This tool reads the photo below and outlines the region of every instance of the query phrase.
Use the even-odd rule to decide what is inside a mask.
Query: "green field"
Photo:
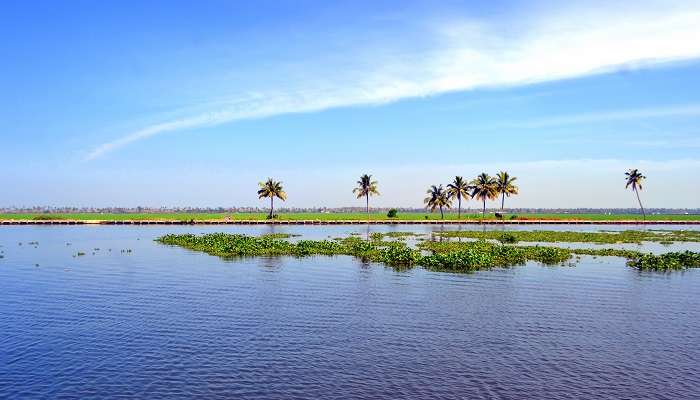
[[[172,220],[183,221],[222,220],[226,217],[236,220],[266,220],[267,213],[111,213],[71,213],[31,214],[5,213],[0,215],[0,220],[27,220],[50,219],[83,220]],[[641,220],[642,216],[638,214],[522,214],[515,215],[505,213],[505,219],[515,218],[519,220],[536,219],[589,220],[595,221],[602,220]],[[364,221],[368,216],[364,213],[319,213],[280,213],[278,219],[283,220],[353,220]],[[440,220],[440,213],[403,213],[399,212],[397,220]],[[700,215],[647,215],[646,220],[672,220],[682,221],[691,220],[695,221],[700,220]],[[390,220],[385,213],[372,213],[369,217],[373,220]],[[481,220],[481,214],[462,214],[462,220]],[[446,220],[457,220],[457,213],[449,213],[444,215]],[[487,219],[495,219],[494,214],[487,214]]]

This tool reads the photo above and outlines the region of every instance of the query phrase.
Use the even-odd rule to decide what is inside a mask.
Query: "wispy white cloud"
[[[531,17],[527,25],[511,25],[511,21],[484,21],[462,20],[442,21],[431,29],[431,48],[416,53],[402,52],[367,61],[361,60],[362,50],[352,49],[341,64],[326,65],[309,60],[303,62],[326,75],[314,74],[304,81],[298,81],[288,90],[262,93],[255,96],[242,96],[206,111],[151,125],[95,147],[86,157],[93,159],[137,141],[168,132],[213,126],[244,119],[259,118],[291,113],[312,112],[336,107],[375,104],[474,88],[516,85],[570,78],[607,71],[632,68],[700,57],[700,4],[685,3],[674,6],[633,4],[628,7],[597,9],[573,8]],[[666,115],[697,115],[697,105],[686,108],[629,111],[566,117],[535,122],[541,124],[562,124]]]

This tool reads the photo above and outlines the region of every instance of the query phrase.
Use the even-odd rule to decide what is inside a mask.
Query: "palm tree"
[[[497,184],[497,191],[501,194],[502,198],[501,210],[503,211],[504,207],[504,203],[505,197],[509,197],[512,195],[518,195],[518,187],[514,185],[514,181],[518,179],[515,177],[511,177],[506,171],[502,171],[497,174],[496,178]]]
[[[626,188],[631,187],[635,193],[641,209],[643,216],[644,221],[645,219],[645,213],[644,208],[641,202],[639,194],[639,190],[642,190],[642,180],[647,178],[637,169],[631,169],[625,173],[626,177]]]
[[[269,217],[271,220],[274,216],[274,198],[276,197],[282,200],[282,201],[286,200],[287,196],[282,186],[282,182],[278,182],[273,180],[272,178],[268,178],[267,182],[260,182],[259,184],[260,188],[257,193],[259,195],[259,199],[266,198],[270,198],[271,203],[271,207]]]
[[[496,178],[491,177],[486,173],[481,173],[478,177],[471,182],[472,190],[471,198],[472,197],[483,201],[483,207],[482,218],[485,217],[486,204],[486,200],[494,200],[498,195],[498,190]]]
[[[431,210],[433,213],[437,207],[441,213],[441,218],[444,219],[443,207],[447,208],[451,208],[451,201],[446,191],[444,190],[442,185],[437,186],[433,185],[427,190],[428,197],[424,198],[424,202]]]
[[[364,174],[360,178],[357,182],[357,187],[353,189],[353,193],[357,194],[358,199],[365,197],[366,199],[366,209],[368,221],[370,217],[369,210],[369,196],[380,195],[377,188],[378,182],[371,179],[372,175]]]
[[[447,185],[447,193],[448,199],[453,200],[451,199],[456,198],[458,203],[458,219],[461,219],[461,205],[462,199],[468,200],[470,196],[469,191],[471,189],[467,182],[460,176],[455,176],[453,182]]]

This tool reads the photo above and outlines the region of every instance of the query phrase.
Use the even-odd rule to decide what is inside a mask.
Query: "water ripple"
[[[254,399],[359,398],[386,399],[636,398],[673,399],[700,397],[700,297],[700,271],[667,274],[635,272],[618,259],[584,257],[576,267],[545,268],[533,263],[517,268],[478,272],[465,275],[437,273],[419,269],[397,272],[379,265],[361,263],[351,257],[267,258],[227,260],[154,243],[151,239],[166,232],[183,231],[190,227],[12,227],[0,229],[0,240],[5,256],[0,262],[0,398],[250,398]],[[325,239],[359,227],[288,227],[287,231]],[[250,233],[268,233],[264,227],[250,227]],[[39,241],[39,246],[17,246],[19,242]],[[80,250],[87,255],[73,257]]]

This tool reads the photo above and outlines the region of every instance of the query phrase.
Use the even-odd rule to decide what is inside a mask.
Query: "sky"
[[[0,206],[137,206],[198,207],[267,206],[256,194],[257,183],[269,177],[282,181],[288,194],[287,207],[363,206],[351,192],[361,173],[373,174],[381,193],[371,204],[384,207],[420,207],[428,185],[449,183],[456,174],[471,179],[483,171],[493,175],[502,169],[517,177],[520,194],[507,200],[507,206],[547,208],[636,207],[636,197],[624,186],[624,171],[638,167],[647,177],[640,194],[647,207],[700,208],[700,1],[556,1],[199,1],[34,1],[0,2]]]

